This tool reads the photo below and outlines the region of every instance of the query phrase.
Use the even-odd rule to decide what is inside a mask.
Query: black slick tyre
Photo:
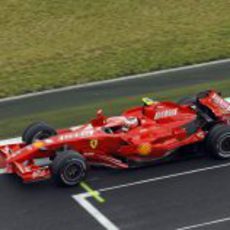
[[[30,144],[37,140],[40,140],[48,138],[57,134],[56,130],[47,124],[43,122],[37,122],[39,123],[34,123],[28,126],[25,130],[22,135],[22,139],[26,144]]]
[[[230,159],[230,127],[229,125],[221,124],[217,124],[210,130],[206,140],[206,148],[208,153],[212,156],[218,159]]]
[[[52,162],[51,167],[52,178],[55,183],[59,186],[66,186],[70,187],[78,185],[79,183],[85,179],[87,172],[87,165],[85,159],[78,153],[72,150],[66,150],[62,152],[59,152]]]

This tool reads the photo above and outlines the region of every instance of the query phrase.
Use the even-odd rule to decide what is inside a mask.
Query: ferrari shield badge
[[[90,146],[92,149],[96,149],[98,145],[98,140],[94,139],[90,141]]]

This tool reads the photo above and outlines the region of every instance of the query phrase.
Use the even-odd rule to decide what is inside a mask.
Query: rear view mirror
[[[95,127],[101,126],[104,125],[106,118],[104,115],[103,110],[101,109],[97,111],[96,118],[92,120],[91,119],[91,124]]]
[[[97,117],[101,117],[104,116],[103,110],[101,109],[100,108],[97,112]]]

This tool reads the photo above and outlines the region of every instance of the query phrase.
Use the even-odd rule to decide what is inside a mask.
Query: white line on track
[[[105,216],[96,208],[87,200],[87,197],[89,197],[87,193],[85,193],[83,194],[73,196],[73,199],[78,203],[92,216],[106,229],[111,230],[118,230],[120,229]]]
[[[221,223],[227,222],[230,221],[230,217],[225,218],[212,221],[199,224],[193,225],[188,226],[179,228],[175,230],[185,230],[198,229],[202,227],[210,226],[211,225],[215,225]]]
[[[223,164],[207,167],[201,168],[193,170],[181,172],[182,173],[177,173],[164,176],[147,179],[125,184],[99,189],[97,192],[103,192],[112,191],[133,186],[160,181],[179,177],[209,171],[223,168],[230,167],[230,163],[225,163],[227,164]],[[115,227],[117,227],[115,229],[119,229],[115,224],[111,222],[108,218],[95,207],[91,204],[89,202],[85,202],[85,200],[92,196],[88,193],[83,193],[81,194],[72,196],[76,202],[80,204],[90,215],[100,223],[101,223],[104,228],[110,230],[114,230],[114,226]],[[107,223],[106,225],[102,224],[102,222],[103,224],[105,219]],[[177,229],[180,230],[187,230],[185,229]]]
[[[144,180],[134,182],[110,187],[104,188],[97,190],[100,192],[104,192],[109,191],[116,190],[133,186],[140,185],[148,183],[160,181],[168,179],[177,178],[177,177],[189,175],[199,173],[213,170],[218,169],[224,168],[226,167],[230,167],[230,163],[226,163],[224,164],[216,165],[208,167],[201,168],[187,171],[179,173],[172,174],[164,176],[152,178]]]
[[[203,63],[185,66],[174,68],[145,73],[141,74],[131,75],[109,80],[99,81],[76,85],[55,89],[47,90],[40,92],[30,93],[18,96],[16,96],[0,99],[0,102],[12,101],[31,97],[36,96],[44,95],[52,93],[61,92],[76,89],[85,88],[89,87],[96,86],[113,83],[125,81],[152,76],[155,76],[160,74],[171,73],[181,71],[194,69],[216,65],[221,64],[230,63],[230,59],[222,59],[224,60],[219,60]]]

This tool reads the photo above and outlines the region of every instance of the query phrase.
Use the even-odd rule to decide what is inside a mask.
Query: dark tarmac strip
[[[21,116],[49,110],[55,110],[75,106],[86,105],[84,104],[109,100],[120,97],[134,96],[140,94],[152,92],[160,92],[163,90],[181,88],[185,86],[190,86],[198,84],[207,83],[210,81],[226,80],[230,78],[230,61],[228,62],[215,64],[207,66],[203,66],[192,69],[173,70],[166,73],[158,73],[145,77],[108,83],[87,87],[52,93],[15,100],[2,102],[0,100],[0,119],[6,118],[12,118],[16,116]]]

